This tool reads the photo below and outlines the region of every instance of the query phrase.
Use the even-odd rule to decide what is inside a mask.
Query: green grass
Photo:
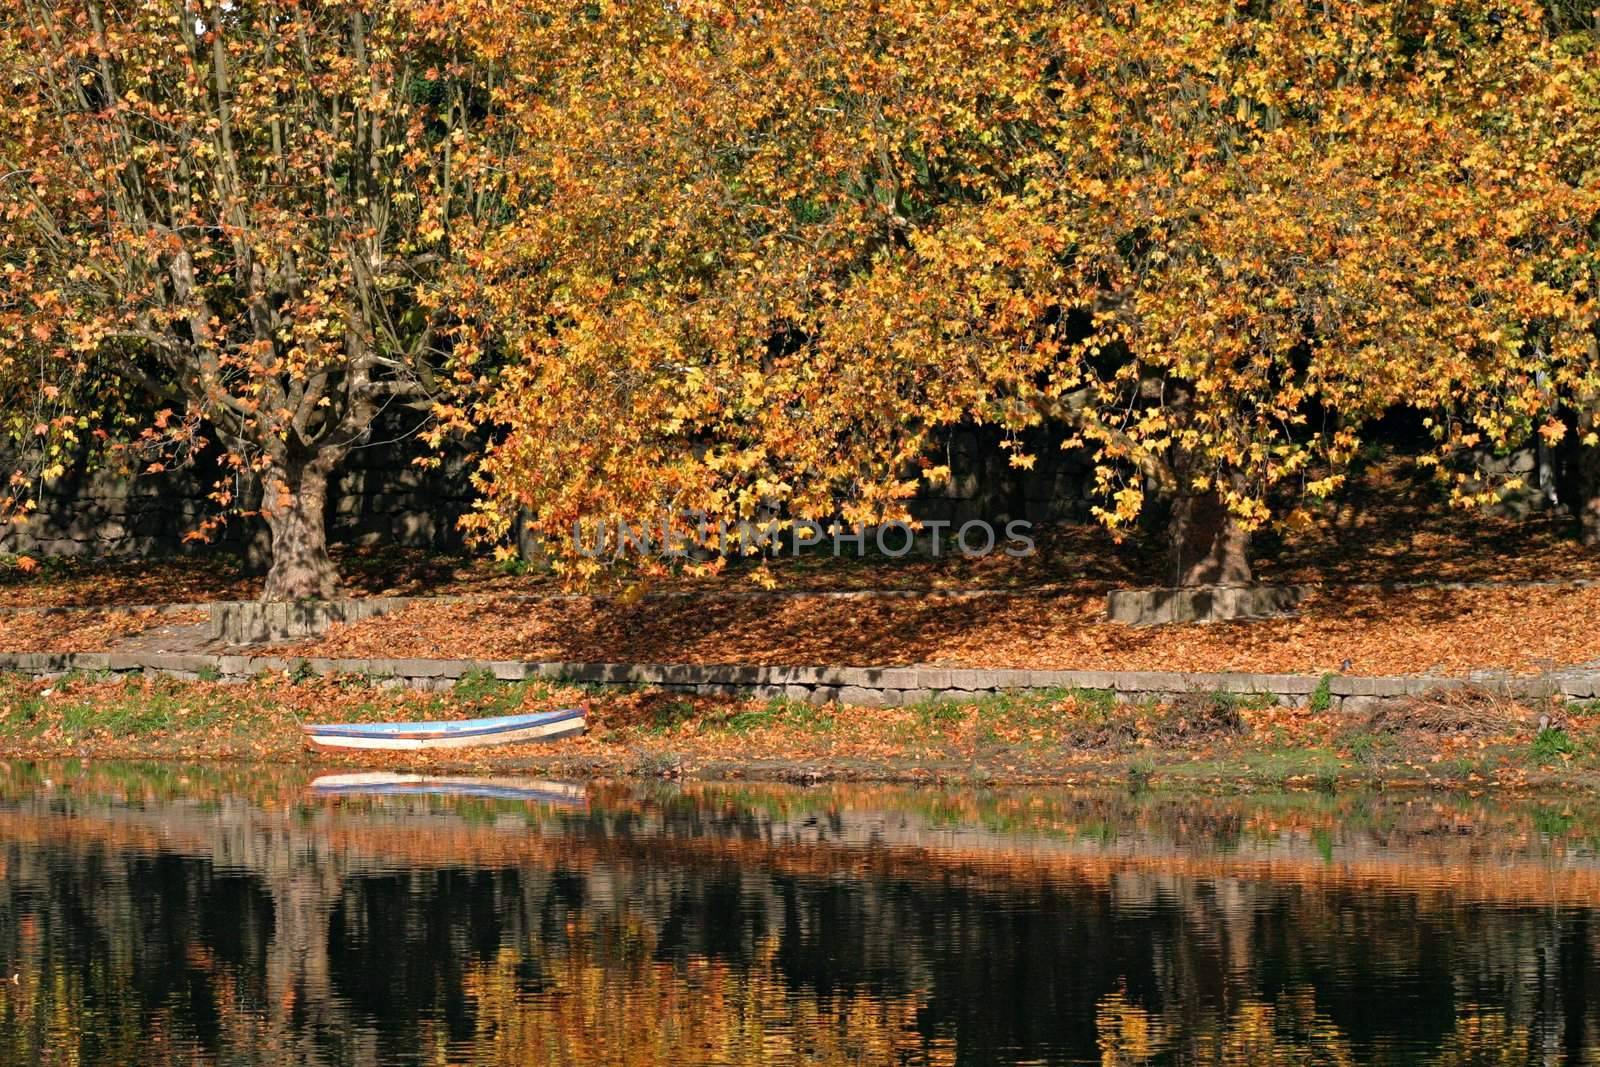
[[[1217,690],[1204,695],[1215,708],[1221,709],[1261,711],[1276,706],[1278,698],[1272,693],[1234,693]]]
[[[1116,694],[1114,690],[1106,689],[1091,689],[1075,688],[1065,691],[1065,695],[1082,711],[1097,713],[1108,717],[1114,710],[1116,703]]]
[[[1331,681],[1334,676],[1330,673],[1325,673],[1320,677],[1316,686],[1310,695],[1308,702],[1309,710],[1315,713],[1323,713],[1328,711],[1332,705]]]
[[[658,736],[668,733],[679,725],[692,719],[695,711],[693,703],[685,699],[665,701],[652,709],[651,718],[644,728],[646,733]]]
[[[814,705],[785,697],[777,697],[755,707],[742,708],[711,724],[711,728],[739,735],[747,734],[757,730],[782,726],[789,726],[815,733],[830,733],[836,724],[835,710],[831,707]]]
[[[920,727],[936,729],[958,722],[965,717],[967,709],[962,703],[946,699],[934,698],[911,705],[910,710]]]
[[[1155,775],[1156,767],[1153,761],[1145,758],[1140,758],[1130,762],[1127,771],[1127,780],[1131,792],[1138,793],[1148,789]]]
[[[1392,738],[1366,730],[1354,730],[1344,735],[1341,739],[1343,745],[1350,752],[1352,759],[1365,764],[1373,763],[1382,757],[1393,745]]]
[[[542,680],[511,681],[499,679],[490,671],[481,669],[467,672],[455,682],[447,692],[437,694],[424,705],[429,713],[444,716],[460,711],[463,705],[468,705],[474,714],[489,716],[512,714],[527,706],[529,701],[542,701],[553,695],[550,685]]]
[[[1531,751],[1533,759],[1540,764],[1547,764],[1572,755],[1577,751],[1577,747],[1570,735],[1563,729],[1548,727],[1540,730],[1532,742]]]
[[[1284,788],[1292,782],[1310,782],[1323,793],[1334,792],[1328,785],[1337,782],[1343,767],[1338,753],[1324,747],[1308,747],[1249,751],[1214,759],[1183,762],[1164,767],[1165,776],[1197,781],[1234,778]]]
[[[974,705],[978,726],[977,736],[980,743],[991,744],[999,740],[1001,731],[1014,730],[1032,734],[1056,734],[1070,716],[1062,706],[1068,699],[1067,690],[1051,690],[1016,692],[1000,692],[978,699]]]
[[[240,722],[247,707],[227,698],[196,699],[197,695],[158,685],[147,692],[131,693],[124,699],[108,702],[73,702],[62,705],[56,711],[55,720],[67,740],[102,732],[120,737],[147,737],[177,730],[208,730],[231,720]]]

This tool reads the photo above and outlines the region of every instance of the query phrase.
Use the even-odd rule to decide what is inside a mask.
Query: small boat
[[[479,719],[400,723],[303,724],[310,745],[321,748],[350,749],[410,750],[434,748],[461,748],[531,741],[548,741],[580,734],[585,730],[586,709],[579,707],[543,712]]]
[[[382,772],[355,773],[319,776],[309,784],[314,794],[329,796],[451,796],[523,801],[571,807],[586,805],[587,789],[581,784],[532,778],[514,777],[441,776]]]

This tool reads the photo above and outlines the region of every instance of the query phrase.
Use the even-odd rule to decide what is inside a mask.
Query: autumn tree
[[[570,541],[571,523],[613,515],[648,518],[667,506],[737,519],[769,507],[860,522],[902,515],[919,479],[947,476],[929,447],[941,427],[974,422],[999,426],[1015,445],[1024,427],[1058,422],[1097,457],[1102,521],[1125,528],[1158,499],[1170,508],[1175,583],[1248,581],[1250,532],[1268,521],[1297,521],[1299,500],[1333,493],[1370,417],[1402,403],[1437,412],[1442,451],[1550,427],[1552,397],[1580,393],[1595,376],[1579,352],[1593,330],[1594,110],[1580,91],[1597,55],[1588,33],[1559,34],[1534,3],[1214,4],[1191,0],[1151,6],[938,0],[889,5],[783,0],[754,7],[704,1],[595,8],[570,28],[569,61],[539,75],[546,90],[518,118],[531,137],[517,163],[522,214],[486,252],[460,299],[503,337],[514,357],[480,416],[503,431],[483,468],[482,531],[501,534],[519,509],[556,541]]]
[[[1098,325],[1078,344],[1094,381],[1084,433],[1147,477],[1143,485],[1125,478],[1127,467],[1101,464],[1102,485],[1113,492],[1120,518],[1131,519],[1153,483],[1173,499],[1174,579],[1180,584],[1248,579],[1247,535],[1267,520],[1274,491],[1297,487],[1313,498],[1334,491],[1369,419],[1396,405],[1415,405],[1434,418],[1441,451],[1519,444],[1536,429],[1554,427],[1553,391],[1586,389],[1596,372],[1583,355],[1597,315],[1586,281],[1593,276],[1596,111],[1581,89],[1596,53],[1592,36],[1555,40],[1538,5],[1471,4],[1287,5],[1202,15],[1185,4],[1145,13],[1133,24],[1106,24],[1084,43],[1118,57],[1102,78],[1085,80],[1089,114],[1115,116],[1115,124],[1073,123],[1070,144],[1091,146],[1076,169],[1105,177],[1084,221],[1105,220],[1082,247],[1113,293],[1095,312]]]
[[[259,476],[273,551],[264,596],[270,600],[330,595],[338,579],[325,545],[324,512],[329,480],[386,409],[431,410],[446,359],[470,361],[473,352],[454,343],[437,284],[497,205],[491,161],[514,138],[497,120],[492,4],[420,0],[19,0],[1,15],[4,105],[0,123],[0,378],[11,427],[45,459],[33,472],[53,474],[61,436],[126,431],[94,425],[113,395],[140,396],[121,407],[160,412],[156,436],[188,442],[214,434],[230,467]]]

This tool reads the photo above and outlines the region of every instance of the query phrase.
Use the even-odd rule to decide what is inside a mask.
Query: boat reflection
[[[580,784],[532,778],[461,776],[442,776],[384,772],[359,772],[318,776],[309,785],[310,792],[322,796],[413,796],[470,797],[504,800],[519,800],[533,803],[572,807],[585,807],[587,802],[587,788]]]

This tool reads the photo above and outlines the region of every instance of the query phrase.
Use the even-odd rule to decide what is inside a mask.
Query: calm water
[[[313,783],[300,770],[0,764],[0,1063],[998,1064],[1003,1063],[1600,1063],[1600,813],[1579,803],[1384,795],[1185,798],[1105,792],[707,786],[571,787],[553,783]]]

